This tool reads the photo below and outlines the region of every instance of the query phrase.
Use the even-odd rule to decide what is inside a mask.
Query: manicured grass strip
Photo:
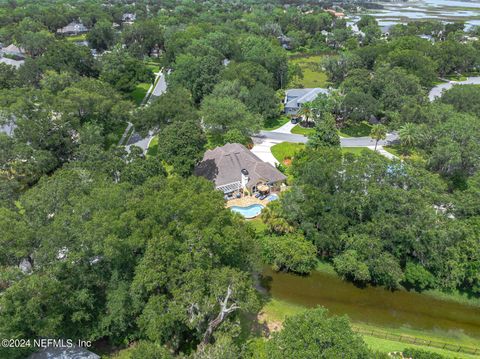
[[[363,339],[369,348],[375,351],[385,353],[396,352],[400,352],[407,348],[413,348],[436,353],[444,356],[447,358],[472,359],[479,358],[479,356],[466,354],[462,353],[454,353],[451,351],[435,348],[404,343],[385,339],[378,338],[370,336],[362,335]]]
[[[399,146],[397,145],[394,145],[390,146],[383,146],[384,150],[402,159],[414,161],[419,162],[423,162],[424,160],[422,154],[415,150],[411,151],[407,154],[405,154],[401,151]]]
[[[158,136],[154,136],[156,137],[153,137],[149,144],[149,146],[147,152],[147,156],[156,156],[158,152]]]
[[[160,65],[156,63],[154,63],[150,62],[146,64],[147,68],[151,69],[153,73],[158,73],[159,70],[160,72]]]
[[[64,38],[68,41],[76,42],[78,41],[82,41],[86,40],[86,34],[81,34],[72,36],[67,36]]]
[[[150,83],[141,83],[136,86],[135,90],[131,93],[131,98],[133,99],[137,106],[141,104],[147,93],[147,92],[151,85]]]
[[[361,153],[364,151],[372,151],[368,148],[364,147],[342,147],[341,149],[343,154],[350,153],[357,155],[363,154]]]
[[[297,124],[291,131],[291,133],[296,134],[304,135],[307,136],[315,132],[315,129],[313,128],[308,128],[304,127],[299,124]]]
[[[265,130],[269,131],[274,130],[282,126],[288,122],[289,122],[290,119],[286,116],[281,116],[273,120],[265,121],[264,125],[263,125],[262,129]]]
[[[250,224],[254,229],[257,234],[262,234],[266,231],[267,227],[267,226],[262,220],[260,217],[257,217],[253,219],[248,221]]]
[[[351,124],[339,130],[339,135],[343,137],[362,137],[369,136],[371,131],[372,126],[369,123],[365,122],[366,121],[356,124]]]
[[[424,345],[415,345],[408,342],[391,340],[402,335],[417,338],[429,341],[438,341],[447,344],[451,344],[453,348],[457,345],[476,348],[475,339],[467,336],[459,337],[449,337],[447,332],[443,333],[428,331],[423,331],[406,328],[390,328],[365,324],[366,323],[352,322],[352,327],[362,336],[369,347],[374,350],[384,352],[401,351],[409,347],[413,347],[424,350],[440,353],[447,357],[460,358],[479,358],[480,356],[476,356],[467,354],[454,352]],[[269,323],[281,324],[286,317],[294,315],[306,309],[305,307],[281,300],[272,298],[262,307],[263,318]],[[390,339],[379,338],[378,332],[390,338]],[[376,332],[376,336],[365,334],[372,330]],[[326,265],[321,262],[320,267]]]
[[[273,155],[280,163],[284,163],[285,158],[286,159],[291,159],[300,151],[305,147],[305,145],[296,143],[282,142],[282,143],[275,145],[271,147],[271,151]]]

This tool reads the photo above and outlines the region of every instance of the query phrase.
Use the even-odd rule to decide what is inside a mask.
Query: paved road
[[[438,85],[432,88],[429,93],[429,97],[430,101],[432,101],[436,99],[434,98],[441,97],[444,90],[447,90],[451,88],[455,85],[465,85],[480,84],[480,77],[470,77],[466,79],[468,80],[462,81],[451,81],[444,83]]]
[[[152,96],[158,97],[162,95],[167,89],[167,85],[164,71],[161,71],[159,74],[159,78],[152,93],[150,97],[151,100]]]
[[[149,103],[153,96],[158,97],[162,95],[167,89],[167,85],[164,71],[161,70],[157,75],[156,84],[152,91],[152,85],[147,93],[141,105],[149,105],[144,103],[147,98]],[[135,146],[139,147],[146,153],[151,140],[153,139],[154,135],[153,131],[149,131],[149,133],[144,139],[139,134],[135,132],[128,140],[126,146],[126,150],[129,151],[131,146]],[[128,126],[123,136],[127,134],[130,129]],[[125,140],[122,136],[121,144]]]
[[[274,131],[261,131],[253,137],[265,140],[270,140],[283,142],[302,143],[306,143],[308,139],[306,136],[296,134],[276,132]],[[375,142],[372,138],[368,137],[357,137],[353,138],[341,138],[341,147],[365,147],[374,146]],[[379,141],[378,145],[381,146],[389,144],[389,143],[398,139],[398,136],[394,133],[389,133],[385,141]]]

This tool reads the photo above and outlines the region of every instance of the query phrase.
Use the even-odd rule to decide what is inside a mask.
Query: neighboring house
[[[76,35],[88,32],[89,31],[87,27],[82,24],[84,23],[73,21],[64,27],[57,29],[57,33],[64,35]]]
[[[341,12],[338,12],[333,9],[326,9],[325,11],[329,13],[335,17],[338,18],[343,18],[345,17],[345,13]]]
[[[10,44],[9,46],[2,48],[0,52],[4,56],[15,59],[16,60],[20,60],[25,58],[25,50],[22,48],[20,48],[13,44]]]
[[[421,34],[422,35],[417,35],[419,38],[427,40],[433,42],[435,42],[435,38],[431,35]]]
[[[202,160],[196,167],[194,171],[195,175],[204,177],[214,183],[217,190],[220,190],[227,194],[243,192],[246,188],[251,193],[257,192],[257,185],[267,185],[271,187],[278,187],[286,181],[287,177],[277,169],[270,164],[263,161],[241,144],[235,143],[218,147],[212,150],[207,150]]]
[[[24,60],[16,60],[5,57],[0,57],[0,63],[2,63],[13,66],[18,69],[20,66],[24,64]]]
[[[122,16],[122,22],[125,23],[131,24],[132,23],[136,20],[136,14],[130,13],[124,13]]]
[[[80,347],[64,348],[60,348],[50,347],[40,350],[39,352],[31,354],[27,359],[100,359],[100,356]]]
[[[287,50],[291,50],[292,48],[292,40],[291,38],[286,36],[286,35],[283,34],[277,37],[277,40],[278,38],[280,44],[283,48]]]
[[[319,94],[327,94],[330,92],[326,89],[322,88],[305,88],[301,89],[292,89],[286,90],[286,94],[284,102],[285,106],[284,111],[286,114],[293,115],[297,114],[299,110],[304,103],[314,101]]]
[[[16,125],[14,124],[0,124],[0,133],[5,133],[7,136],[12,137],[13,135],[14,129],[15,131]]]
[[[12,116],[6,116],[0,112],[0,133],[5,133],[7,136],[12,137],[15,129],[17,127],[15,122],[16,120],[15,116],[11,115]]]

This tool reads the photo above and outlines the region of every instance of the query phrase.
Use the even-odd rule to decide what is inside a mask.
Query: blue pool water
[[[247,207],[233,206],[229,208],[234,212],[241,214],[243,217],[248,218],[253,218],[259,215],[262,210],[265,206],[258,204],[252,204],[254,205],[246,206]]]
[[[271,201],[277,200],[278,199],[278,195],[276,194],[272,194],[270,195],[265,199],[270,202]]]

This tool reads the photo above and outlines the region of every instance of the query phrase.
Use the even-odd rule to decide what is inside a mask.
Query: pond
[[[467,305],[451,301],[440,300],[430,296],[413,292],[401,291],[392,292],[378,287],[359,288],[349,282],[344,281],[335,275],[321,272],[313,272],[308,276],[300,276],[281,272],[277,273],[269,268],[264,268],[262,284],[273,298],[308,307],[321,305],[329,309],[332,314],[342,315],[347,314],[352,320],[376,325],[394,327],[408,327],[421,330],[435,330],[447,332],[452,335],[465,333],[470,336],[480,338],[480,306]]]

